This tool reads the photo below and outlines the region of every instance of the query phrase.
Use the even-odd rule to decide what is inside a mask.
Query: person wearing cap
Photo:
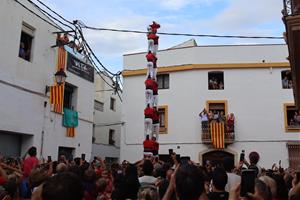
[[[147,104],[147,106],[144,110],[144,127],[145,125],[144,130],[145,139],[148,136],[146,135],[151,135],[152,137],[152,131],[153,115],[153,108],[150,107],[150,104]]]

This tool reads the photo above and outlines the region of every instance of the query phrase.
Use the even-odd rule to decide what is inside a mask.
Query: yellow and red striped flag
[[[62,113],[63,109],[64,93],[64,84],[60,85],[58,85],[52,86],[50,88],[50,104],[53,105],[53,111],[57,113]]]
[[[225,148],[225,136],[224,123],[210,123],[210,130],[213,147],[217,149],[221,149]]]
[[[62,70],[60,69],[65,70],[67,53],[63,46],[60,46],[58,49],[57,65],[57,71],[58,71]]]

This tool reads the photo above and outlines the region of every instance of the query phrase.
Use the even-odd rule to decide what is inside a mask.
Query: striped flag
[[[225,134],[224,123],[210,123],[210,130],[213,147],[217,149],[221,149],[225,148]]]
[[[67,127],[66,130],[66,136],[69,137],[75,137],[75,127]]]
[[[53,111],[57,113],[62,113],[63,109],[64,93],[64,84],[60,85],[50,86],[50,104],[53,105]]]
[[[60,69],[65,70],[66,62],[67,53],[65,49],[64,50],[64,46],[60,46],[58,49],[57,65],[57,71],[58,71],[62,70]]]

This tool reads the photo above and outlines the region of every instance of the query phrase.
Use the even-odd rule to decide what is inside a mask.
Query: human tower
[[[148,26],[147,31],[148,47],[148,51],[146,55],[147,65],[147,76],[145,82],[145,96],[146,102],[145,100],[146,107],[144,111],[144,117],[145,115],[144,124],[144,135],[145,139],[143,143],[144,149],[144,154],[145,156],[149,155],[158,156],[159,146],[158,140],[159,136],[159,129],[160,125],[159,118],[159,114],[157,106],[158,106],[158,94],[157,71],[157,58],[158,44],[159,36],[157,36],[157,31],[160,27],[160,25],[153,21],[151,25]]]

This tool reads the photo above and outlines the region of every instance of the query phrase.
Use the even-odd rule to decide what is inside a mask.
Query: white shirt
[[[234,187],[240,183],[241,181],[241,177],[233,173],[227,173],[228,179],[228,181],[225,187],[225,190],[228,192]]]
[[[146,185],[154,185],[156,182],[157,180],[158,179],[152,176],[150,176],[144,175],[146,176],[139,177],[139,184],[140,182],[141,186]]]

